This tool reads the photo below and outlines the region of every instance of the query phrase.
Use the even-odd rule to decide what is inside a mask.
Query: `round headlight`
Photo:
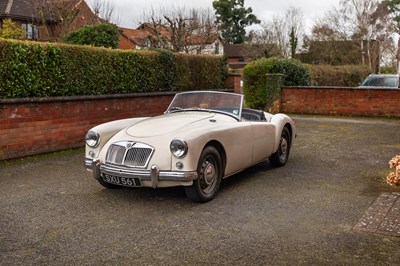
[[[86,144],[90,147],[94,148],[98,146],[100,142],[100,137],[98,133],[93,131],[89,131],[86,135]]]
[[[180,139],[173,139],[170,144],[170,150],[173,155],[178,158],[183,158],[187,154],[188,148],[187,144],[184,140]]]

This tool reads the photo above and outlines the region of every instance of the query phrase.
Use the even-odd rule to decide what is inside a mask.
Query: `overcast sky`
[[[339,4],[339,0],[258,0],[245,0],[245,7],[252,7],[254,13],[258,18],[258,19],[266,21],[270,19],[276,14],[284,14],[287,9],[291,6],[301,8],[306,20],[307,27],[311,27],[314,18],[323,16],[326,11]],[[149,10],[153,7],[156,11],[160,7],[167,7],[172,6],[177,7],[184,6],[187,8],[209,8],[212,10],[212,4],[213,0],[133,0],[111,0],[119,16],[119,26],[130,28],[136,28],[143,17],[143,12]]]

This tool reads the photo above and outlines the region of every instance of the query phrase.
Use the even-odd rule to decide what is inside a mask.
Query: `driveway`
[[[389,172],[388,161],[395,155],[400,153],[400,120],[344,119],[303,117],[294,117],[299,132],[287,166],[272,169],[267,162],[225,180],[217,198],[207,204],[196,204],[188,201],[182,188],[154,189],[129,189],[107,190],[100,186],[82,166],[83,150],[75,150],[0,164],[0,265],[7,265],[268,265],[398,265],[400,258],[400,237],[353,229],[366,212],[383,193],[397,195],[400,189],[388,186],[383,180]]]

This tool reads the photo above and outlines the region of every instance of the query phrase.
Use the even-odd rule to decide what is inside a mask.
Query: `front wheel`
[[[287,127],[284,127],[282,131],[279,146],[277,151],[273,154],[270,156],[269,160],[272,165],[277,167],[284,166],[288,160],[290,151],[291,138],[290,133]]]
[[[211,146],[207,146],[203,151],[200,157],[197,170],[198,178],[194,181],[192,186],[188,187],[185,187],[186,194],[191,201],[202,203],[207,202],[211,200],[215,197],[218,192],[220,185],[222,177],[222,164],[220,155],[216,148]]]

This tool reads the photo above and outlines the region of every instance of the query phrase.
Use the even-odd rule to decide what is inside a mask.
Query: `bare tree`
[[[317,41],[321,41],[346,40],[350,39],[352,33],[350,23],[348,17],[339,9],[334,7],[330,10],[322,17],[318,18],[314,21],[314,25],[312,29],[312,34],[311,39]]]
[[[334,41],[357,40],[365,40],[367,45],[366,49],[368,62],[364,62],[370,66],[373,70],[372,62],[376,61],[380,61],[380,58],[372,58],[381,56],[387,60],[391,53],[391,48],[393,44],[393,39],[394,27],[393,22],[390,17],[386,2],[381,0],[341,0],[339,8],[334,8],[326,13],[324,17],[317,19],[312,30],[312,34],[311,39],[315,41]],[[380,44],[380,52],[375,54],[369,54],[373,50],[372,41]]]
[[[33,0],[34,6],[36,10],[38,18],[43,26],[44,26],[48,36],[55,40],[67,33],[78,15],[80,11],[79,6],[79,2],[75,4],[71,2],[41,0]]]
[[[304,16],[301,9],[296,7],[291,6],[286,10],[285,14],[280,15],[276,15],[269,21],[263,21],[261,24],[261,30],[253,31],[251,35],[251,39],[252,43],[261,44],[259,43],[270,44],[275,44],[279,52],[282,57],[290,57],[291,53],[290,39],[290,35],[298,40],[297,51],[300,51],[300,48],[302,45],[305,33],[304,30]]]
[[[36,14],[33,19],[40,23],[44,28],[48,37],[51,39],[56,41],[70,31],[75,30],[79,27],[91,24],[95,24],[100,22],[99,17],[95,14],[88,14],[89,8],[84,0],[72,0],[68,1],[62,0],[25,0],[30,2]],[[107,14],[112,15],[114,13],[111,3],[107,7],[111,11]]]
[[[112,0],[88,0],[88,3],[91,7],[96,16],[97,16],[101,18],[106,21],[117,25],[120,24],[120,20],[121,20],[119,15],[115,8],[114,3]]]
[[[148,12],[143,14],[143,22],[141,23],[141,27],[149,32],[148,39],[151,43],[151,47],[168,49],[175,52],[194,53],[201,50],[208,43],[213,39],[218,38],[218,26],[214,23],[215,19],[213,13],[208,9],[200,10],[172,7],[161,7],[156,12],[153,8]]]

